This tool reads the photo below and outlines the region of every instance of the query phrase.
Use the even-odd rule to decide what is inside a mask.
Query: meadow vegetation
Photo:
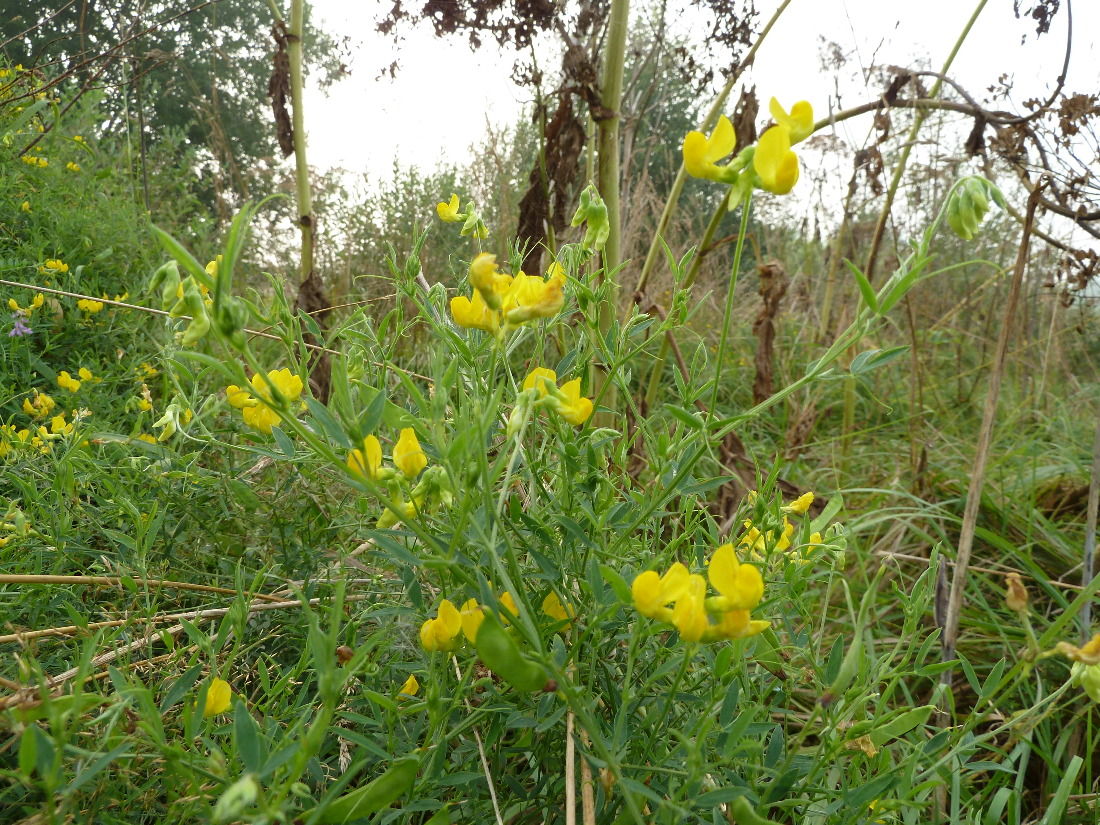
[[[43,20],[0,50],[0,457],[0,823],[378,823],[847,825],[851,823],[1095,823],[1100,812],[1100,639],[1091,622],[1100,580],[1093,570],[1100,452],[1095,266],[1097,98],[1061,89],[1014,122],[934,77],[892,75],[842,118],[876,117],[877,142],[854,157],[836,138],[816,101],[790,101],[730,95],[771,24],[746,13],[739,63],[707,101],[667,69],[681,57],[648,13],[630,24],[627,2],[597,3],[598,75],[591,94],[540,95],[532,119],[485,141],[465,168],[397,169],[389,182],[310,172],[299,124],[302,62],[333,63],[334,41],[304,29],[301,0],[276,21],[276,76],[294,120],[249,122],[235,105],[186,127],[186,88],[150,107],[164,76],[137,73],[99,90],[68,62],[19,49],[52,31]],[[294,166],[261,158],[278,135]],[[256,79],[254,42],[232,71]],[[124,33],[104,29],[93,47],[108,55]],[[851,183],[825,177],[837,157],[851,164]],[[989,148],[964,135],[978,117],[988,126]],[[943,152],[910,151],[934,130]],[[123,105],[150,106],[149,125]],[[198,18],[178,38],[202,34]]]

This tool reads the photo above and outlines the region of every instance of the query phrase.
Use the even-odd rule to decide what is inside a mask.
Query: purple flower
[[[22,316],[18,314],[13,315],[14,323],[12,330],[9,332],[8,337],[18,337],[32,334],[32,329],[24,323]]]

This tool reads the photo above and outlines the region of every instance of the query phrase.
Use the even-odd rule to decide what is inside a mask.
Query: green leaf
[[[926,705],[906,711],[883,725],[872,730],[869,735],[872,742],[876,747],[881,747],[888,742],[902,736],[917,727],[924,725],[934,709],[934,705]]]
[[[171,686],[160,703],[159,708],[162,714],[180,702],[192,689],[203,671],[204,665],[200,663],[193,666],[183,673]]]
[[[854,277],[864,301],[871,310],[877,314],[879,313],[879,307],[877,298],[873,289],[869,281],[862,271],[849,260],[845,259],[844,262]]]
[[[336,420],[325,406],[312,397],[306,397],[305,402],[310,412],[327,434],[331,442],[345,449],[351,449],[351,442],[343,428]]]
[[[237,701],[234,706],[233,717],[233,723],[234,737],[238,753],[247,771],[258,774],[265,760],[264,749],[257,726],[244,701]]]

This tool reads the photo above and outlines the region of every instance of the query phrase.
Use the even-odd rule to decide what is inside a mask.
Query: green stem
[[[300,283],[306,281],[313,272],[314,223],[306,148],[303,101],[303,45],[305,0],[291,0],[290,22],[286,32],[287,46],[290,68],[292,115],[298,221],[301,233]]]
[[[725,357],[732,315],[732,310],[750,214],[752,195],[751,189],[746,192],[741,204],[740,224],[727,292],[719,347],[716,364],[714,382],[708,416],[713,418],[717,404],[719,388],[725,365]]]

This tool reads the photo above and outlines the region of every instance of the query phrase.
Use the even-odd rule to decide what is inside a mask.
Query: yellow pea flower
[[[403,428],[400,433],[399,438],[394,447],[392,456],[394,464],[406,479],[413,480],[427,464],[427,458],[419,443],[414,430],[410,428]]]
[[[1100,664],[1100,633],[1096,633],[1083,647],[1078,647],[1068,642],[1059,642],[1056,647],[1058,651],[1074,661],[1089,666],[1094,666]]]
[[[706,580],[698,574],[690,574],[683,594],[678,598],[672,611],[671,622],[678,630],[682,639],[689,642],[700,641],[709,627],[709,619],[705,608]]]
[[[228,710],[231,704],[232,690],[228,682],[215,676],[211,681],[207,689],[203,714],[206,719],[220,714]]]
[[[36,419],[43,419],[50,415],[56,404],[52,397],[35,389],[32,398],[24,398],[22,408],[25,413]]]
[[[62,371],[58,374],[57,383],[61,388],[73,393],[78,392],[81,386],[81,381],[74,379],[68,371]]]
[[[562,602],[556,592],[552,591],[542,600],[541,607],[542,611],[551,618],[559,622],[567,622],[566,629],[570,626],[575,616],[576,611],[570,604]]]
[[[735,149],[736,137],[732,124],[724,114],[719,119],[713,131],[709,137],[698,131],[691,131],[685,137],[682,148],[683,160],[686,171],[694,177],[718,181],[723,181],[723,168],[717,166],[715,162],[728,155]]]
[[[136,436],[136,440],[142,441],[151,444],[155,445],[158,443],[156,438],[152,435],[147,433],[142,433]]]
[[[469,599],[463,605],[460,611],[460,617],[463,634],[471,644],[475,643],[478,631],[485,617],[483,608],[478,603],[475,599]]]
[[[799,165],[797,156],[791,149],[791,139],[789,127],[782,125],[770,127],[759,139],[753,158],[753,164],[762,188],[775,194],[787,194],[795,185],[799,176]]]
[[[408,678],[403,684],[399,691],[398,699],[414,697],[419,691],[420,685],[414,674],[410,674]]]
[[[534,319],[552,317],[560,311],[564,303],[564,287],[565,279],[559,268],[548,280],[527,275],[521,271],[517,274],[502,300],[502,308],[508,324],[519,325]]]
[[[73,423],[66,422],[65,414],[61,413],[51,418],[50,427],[50,434],[58,436],[67,435],[73,433]]]
[[[21,204],[21,210],[28,213],[32,211],[30,201],[24,200]]]
[[[66,165],[66,169],[73,172],[78,172],[82,169],[78,163],[70,161]]]
[[[475,291],[471,297],[457,296],[451,299],[450,306],[455,323],[465,328],[479,329],[494,334],[499,330],[499,314],[490,309],[479,291]]]
[[[555,406],[556,411],[568,422],[577,426],[584,424],[593,412],[593,401],[580,395],[581,380],[577,378],[567,382],[561,386],[560,391],[565,400]]]
[[[458,222],[463,219],[459,214],[460,204],[459,196],[453,193],[448,201],[438,203],[436,208],[438,216],[445,222]]]
[[[41,307],[44,303],[44,295],[38,292],[26,307],[22,307],[14,298],[9,298],[7,305],[10,310],[28,317],[32,315],[34,311]]]
[[[668,620],[672,617],[666,604],[677,600],[687,589],[690,576],[688,569],[681,563],[675,562],[663,576],[652,570],[643,572],[635,578],[632,584],[632,596],[636,608],[642,615],[652,618]]]
[[[814,122],[812,106],[808,101],[797,101],[791,108],[789,113],[783,108],[776,98],[772,96],[769,106],[769,110],[776,123],[788,127],[791,144],[796,144],[810,136],[813,132]]]
[[[82,311],[92,314],[102,311],[104,307],[104,303],[100,301],[89,299],[81,299],[77,301],[77,307]]]
[[[348,454],[347,465],[353,474],[359,478],[377,480],[380,475],[382,460],[382,450],[378,439],[373,435],[369,435],[364,438],[362,448],[353,450]]]
[[[763,595],[764,587],[763,579],[758,569],[750,564],[742,564],[738,561],[732,544],[724,544],[715,550],[708,564],[708,577],[711,584],[721,595],[721,601],[715,599],[716,605],[720,610],[738,610],[749,611],[758,605]]]
[[[785,512],[800,515],[805,514],[808,510],[815,498],[813,492],[807,492],[781,509]]]
[[[757,620],[752,620],[748,610],[731,610],[723,613],[717,624],[710,629],[710,634],[717,638],[736,639],[748,638],[765,630],[771,625],[771,621]]]
[[[39,266],[39,271],[44,274],[50,274],[55,273],[60,274],[69,272],[69,266],[59,259],[47,259],[43,264]]]
[[[461,616],[453,604],[447,599],[443,599],[438,609],[436,618],[426,620],[422,625],[420,631],[420,641],[425,650],[431,652],[452,650],[459,645],[457,638],[463,627]]]
[[[472,260],[469,269],[469,279],[472,286],[479,292],[485,303],[490,309],[498,311],[502,309],[503,297],[512,285],[512,277],[504,273],[499,272],[496,265],[496,256],[489,253],[481,253]]]
[[[541,367],[535,367],[528,375],[525,379],[522,386],[525,391],[533,388],[537,389],[540,397],[545,397],[557,387],[557,377],[555,371]]]
[[[80,367],[78,370],[78,374],[79,378],[83,381],[92,381],[96,380],[93,374],[90,370],[85,367]]]
[[[253,397],[247,390],[233,384],[226,388],[227,399],[231,405],[242,410],[242,416],[245,424],[258,431],[268,434],[282,419],[281,414]],[[251,387],[256,396],[274,404],[273,387],[289,405],[298,400],[304,389],[304,383],[299,375],[293,374],[287,367],[282,369],[269,371],[266,376],[258,373],[251,377]]]
[[[498,599],[499,605],[503,608],[503,612],[498,617],[503,625],[508,626],[512,617],[518,617],[519,613],[518,607],[511,593],[506,590],[499,595]]]

